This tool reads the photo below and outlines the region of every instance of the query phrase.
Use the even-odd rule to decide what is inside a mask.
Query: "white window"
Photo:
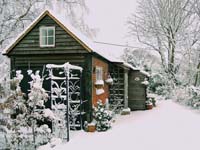
[[[55,45],[55,27],[40,27],[40,46],[43,47],[54,47]]]
[[[98,67],[97,65],[96,70],[96,81],[100,81],[103,80],[103,68],[102,67]]]

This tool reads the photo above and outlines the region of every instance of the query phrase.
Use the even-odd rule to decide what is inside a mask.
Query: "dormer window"
[[[40,47],[54,47],[55,45],[55,27],[40,27]]]

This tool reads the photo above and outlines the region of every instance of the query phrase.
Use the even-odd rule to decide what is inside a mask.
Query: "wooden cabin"
[[[92,110],[93,106],[96,106],[98,100],[102,100],[104,104],[107,103],[109,98],[110,103],[114,104],[118,102],[117,107],[128,107],[128,96],[132,98],[135,95],[131,94],[134,88],[128,88],[128,82],[131,87],[135,86],[131,81],[135,77],[127,74],[132,70],[131,66],[125,64],[121,61],[113,60],[101,54],[101,49],[97,49],[93,43],[81,34],[59,15],[49,10],[45,10],[28,26],[26,30],[19,35],[4,51],[4,55],[10,58],[11,70],[11,78],[15,75],[15,70],[21,70],[24,75],[21,85],[23,92],[28,93],[29,86],[28,82],[30,78],[27,74],[27,70],[31,69],[32,71],[40,70],[40,75],[43,76],[48,74],[48,73],[45,67],[48,64],[63,64],[67,62],[74,65],[82,67],[83,71],[81,77],[81,91],[82,99],[86,102],[81,105],[85,113],[84,120],[90,121],[92,118]],[[43,84],[46,91],[51,91],[50,86],[50,80],[45,80]],[[112,85],[105,83],[105,81],[110,75],[114,80]],[[49,101],[45,106],[51,107]],[[133,101],[129,101],[131,107]],[[131,80],[128,81],[129,77]]]
[[[19,35],[14,42],[9,45],[4,51],[4,55],[10,58],[11,70],[11,79],[15,74],[15,70],[21,70],[24,75],[21,85],[23,92],[28,93],[29,86],[28,82],[30,78],[27,74],[27,70],[31,69],[32,71],[40,70],[40,75],[43,76],[48,74],[48,73],[45,67],[48,64],[63,64],[67,62],[71,64],[79,66],[83,68],[81,83],[82,84],[81,91],[82,98],[85,102],[82,107],[86,113],[85,120],[91,120],[92,116],[92,109],[96,104],[98,100],[102,100],[104,104],[110,99],[115,102],[116,98],[121,100],[120,106],[123,107],[125,98],[124,93],[124,76],[124,68],[126,71],[127,68],[117,62],[110,59],[99,53],[102,50],[97,50],[95,46],[85,37],[81,34],[75,29],[66,21],[61,17],[55,13],[49,10],[46,10],[28,26],[26,30]],[[45,89],[48,91],[51,91],[50,86],[50,80],[45,80],[43,84]],[[114,85],[110,85],[104,82],[110,76],[115,79]],[[46,105],[47,107],[51,107],[49,101]]]

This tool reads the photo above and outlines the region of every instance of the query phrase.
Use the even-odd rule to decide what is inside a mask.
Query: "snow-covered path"
[[[200,114],[177,104],[171,101],[161,101],[156,108],[152,110],[144,111],[136,111],[131,113],[131,115],[118,117],[113,125],[112,129],[106,132],[98,133],[100,132],[91,133],[87,133],[83,131],[77,132],[72,136],[70,142],[58,145],[59,146],[54,147],[54,150],[67,150],[65,149],[74,150],[78,150],[82,149],[87,150],[106,150],[110,149],[115,150],[123,150],[127,149],[134,150],[200,150]]]

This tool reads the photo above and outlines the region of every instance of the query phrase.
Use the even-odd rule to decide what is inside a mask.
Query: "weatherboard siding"
[[[26,35],[12,50],[8,55],[20,55],[39,54],[56,54],[83,53],[88,53],[88,51],[78,42],[69,34],[58,24],[52,19],[47,15]],[[39,28],[42,26],[55,26],[55,46],[53,47],[40,47],[39,39]]]
[[[139,71],[130,71],[129,74],[129,81],[128,86],[129,84],[128,91],[128,105],[131,109],[132,110],[142,110],[146,109],[145,105],[146,99],[146,86],[142,84],[141,83],[145,80],[146,76]]]

